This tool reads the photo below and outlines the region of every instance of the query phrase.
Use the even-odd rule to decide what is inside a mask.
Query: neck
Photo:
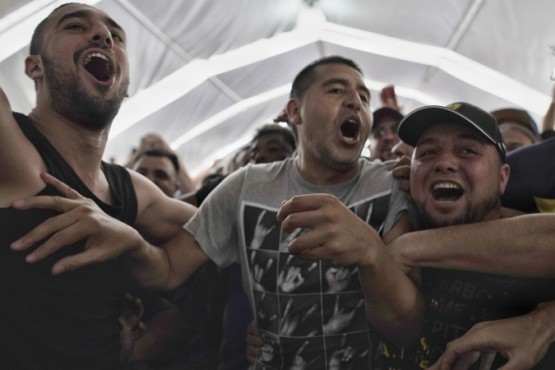
[[[82,126],[77,123],[70,120],[49,109],[35,108],[29,115],[29,116],[39,131],[44,135],[80,177],[84,180],[92,178],[97,178],[100,171],[100,165],[106,144],[109,131],[109,127],[98,131],[93,131]]]
[[[359,174],[360,170],[360,165],[358,161],[350,168],[339,170],[333,169],[317,161],[314,163],[309,163],[300,152],[296,159],[296,164],[302,178],[306,181],[314,185],[332,185],[341,183],[350,180]]]

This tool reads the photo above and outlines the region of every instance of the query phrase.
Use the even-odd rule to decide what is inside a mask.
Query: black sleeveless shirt
[[[9,245],[45,220],[59,213],[54,211],[37,209],[23,211],[0,207],[0,368],[11,369],[89,369],[99,370],[119,368],[119,333],[121,329],[118,319],[124,293],[129,287],[128,275],[119,259],[106,263],[90,266],[54,277],[50,271],[54,263],[64,256],[72,255],[84,249],[85,240],[66,246],[43,261],[33,264],[26,263],[24,258],[35,246],[24,252],[13,252]],[[105,213],[130,225],[135,223],[137,211],[137,200],[130,176],[125,168],[102,162],[102,168],[112,192],[113,205],[105,204],[90,191],[56,150],[34,126],[28,117],[14,112],[15,118],[24,133],[37,149],[47,167],[49,173],[61,180],[83,195],[95,201]],[[38,195],[55,195],[59,194],[52,186],[46,186]]]

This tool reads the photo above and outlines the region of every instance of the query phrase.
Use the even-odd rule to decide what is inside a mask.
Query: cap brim
[[[412,146],[416,146],[421,135],[424,131],[433,125],[440,123],[458,123],[466,125],[470,125],[482,134],[486,138],[495,145],[496,143],[478,126],[473,122],[462,115],[448,108],[441,106],[426,106],[415,110],[407,115],[400,123],[398,129],[398,135],[402,141]]]

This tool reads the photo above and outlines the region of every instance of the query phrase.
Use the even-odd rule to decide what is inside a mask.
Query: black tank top
[[[28,264],[23,260],[29,252],[13,252],[8,245],[45,220],[57,214],[53,211],[37,209],[22,211],[11,208],[0,208],[0,349],[0,368],[11,369],[119,369],[119,333],[121,328],[118,321],[123,295],[131,283],[120,259],[55,276],[50,273],[51,266],[63,256],[71,255],[84,249],[84,240],[67,246],[45,260],[35,264]],[[113,205],[104,204],[85,185],[58,152],[34,126],[27,116],[14,113],[15,118],[24,133],[37,149],[46,164],[49,173],[60,179],[86,197],[93,199],[107,214],[130,225],[135,223],[137,211],[137,200],[130,176],[125,168],[102,162],[102,168],[112,192]],[[60,194],[52,187],[47,185],[39,194],[44,195]]]

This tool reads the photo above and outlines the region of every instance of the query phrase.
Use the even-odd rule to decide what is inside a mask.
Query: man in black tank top
[[[125,33],[118,24],[105,13],[93,7],[73,3],[60,6],[38,25],[32,38],[30,54],[26,60],[26,74],[34,81],[37,95],[37,105],[28,116],[12,112],[6,96],[0,89],[0,168],[3,174],[0,180],[0,292],[0,367],[7,369],[119,369],[119,317],[129,277],[121,258],[60,275],[60,259],[85,251],[97,243],[105,243],[111,249],[125,248],[150,241],[164,243],[179,232],[181,225],[194,213],[194,208],[167,197],[146,179],[120,166],[103,163],[102,158],[111,124],[127,92],[129,78]],[[46,198],[15,202],[36,195],[44,196],[63,195],[67,196],[51,210],[40,205]],[[50,247],[64,247],[43,261],[35,262],[42,253],[36,248],[41,244],[51,251]],[[28,233],[46,220],[55,229],[42,229],[43,233]],[[69,193],[60,186],[52,186],[55,177],[75,189]],[[58,231],[59,243],[44,241]],[[100,229],[113,231],[109,235],[102,233]]]

